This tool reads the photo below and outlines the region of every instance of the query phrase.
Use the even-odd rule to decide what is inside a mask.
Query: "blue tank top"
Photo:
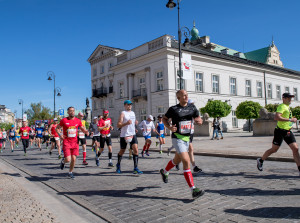
[[[9,130],[9,137],[15,137],[16,135],[16,134],[15,130]]]
[[[164,124],[162,123],[158,123],[157,130],[159,134],[164,134]]]

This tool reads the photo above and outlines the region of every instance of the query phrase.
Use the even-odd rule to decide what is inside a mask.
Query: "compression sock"
[[[83,154],[83,161],[86,161],[86,151],[84,151]]]
[[[108,154],[110,164],[112,161],[112,153],[110,152]]]
[[[159,147],[160,151],[162,151],[162,144],[160,144]]]
[[[195,188],[193,180],[193,177],[190,169],[186,169],[188,170],[184,170],[184,176],[188,185],[191,189],[194,189]]]
[[[133,154],[133,156],[134,168],[137,168],[138,164],[138,155]]]
[[[143,148],[143,153],[146,149],[148,147],[146,145],[148,144],[145,144]]]
[[[120,165],[122,158],[122,156],[118,154],[118,165]]]
[[[167,165],[164,171],[166,173],[170,171],[175,165],[173,161],[174,160],[170,160]]]

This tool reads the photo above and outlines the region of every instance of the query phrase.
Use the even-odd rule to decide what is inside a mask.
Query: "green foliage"
[[[37,103],[31,103],[31,108],[25,111],[27,113],[28,121],[29,119],[29,124],[32,125],[34,124],[36,120],[45,120],[52,119],[53,117],[51,114],[51,110],[48,108],[43,106],[41,102]]]
[[[89,129],[89,124],[86,120],[85,124],[85,128],[88,129]]]
[[[202,114],[207,113],[209,114],[209,116],[214,118],[221,117],[225,117],[230,114],[231,110],[231,106],[226,103],[228,102],[223,102],[219,100],[210,100],[212,101],[208,101],[205,107],[199,109]]]
[[[262,107],[259,103],[251,101],[246,101],[239,104],[236,109],[236,117],[239,119],[254,119],[259,117],[259,112]]]
[[[280,104],[269,104],[264,107],[266,108],[268,112],[276,112],[277,108],[279,105]]]
[[[299,119],[300,121],[300,106],[298,106],[294,108],[291,108],[292,113],[293,117],[296,117],[298,121]]]
[[[0,127],[1,129],[5,128],[5,130],[9,130],[13,124],[11,123],[0,123]]]

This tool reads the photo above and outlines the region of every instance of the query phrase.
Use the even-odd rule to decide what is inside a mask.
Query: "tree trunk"
[[[249,132],[251,132],[251,122],[249,118]]]

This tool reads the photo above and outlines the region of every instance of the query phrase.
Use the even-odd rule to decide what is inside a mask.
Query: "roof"
[[[240,52],[220,45],[216,44],[215,43],[216,47],[214,50],[216,52],[222,53],[220,52],[224,49],[228,49],[228,54],[233,56],[234,54]],[[242,56],[240,57],[246,59],[245,55],[243,53],[239,54]]]
[[[246,58],[246,59],[256,61],[263,63],[266,63],[267,62],[267,58],[269,53],[269,48],[271,47],[266,47],[264,48],[263,48],[256,50],[245,53],[244,54]]]

